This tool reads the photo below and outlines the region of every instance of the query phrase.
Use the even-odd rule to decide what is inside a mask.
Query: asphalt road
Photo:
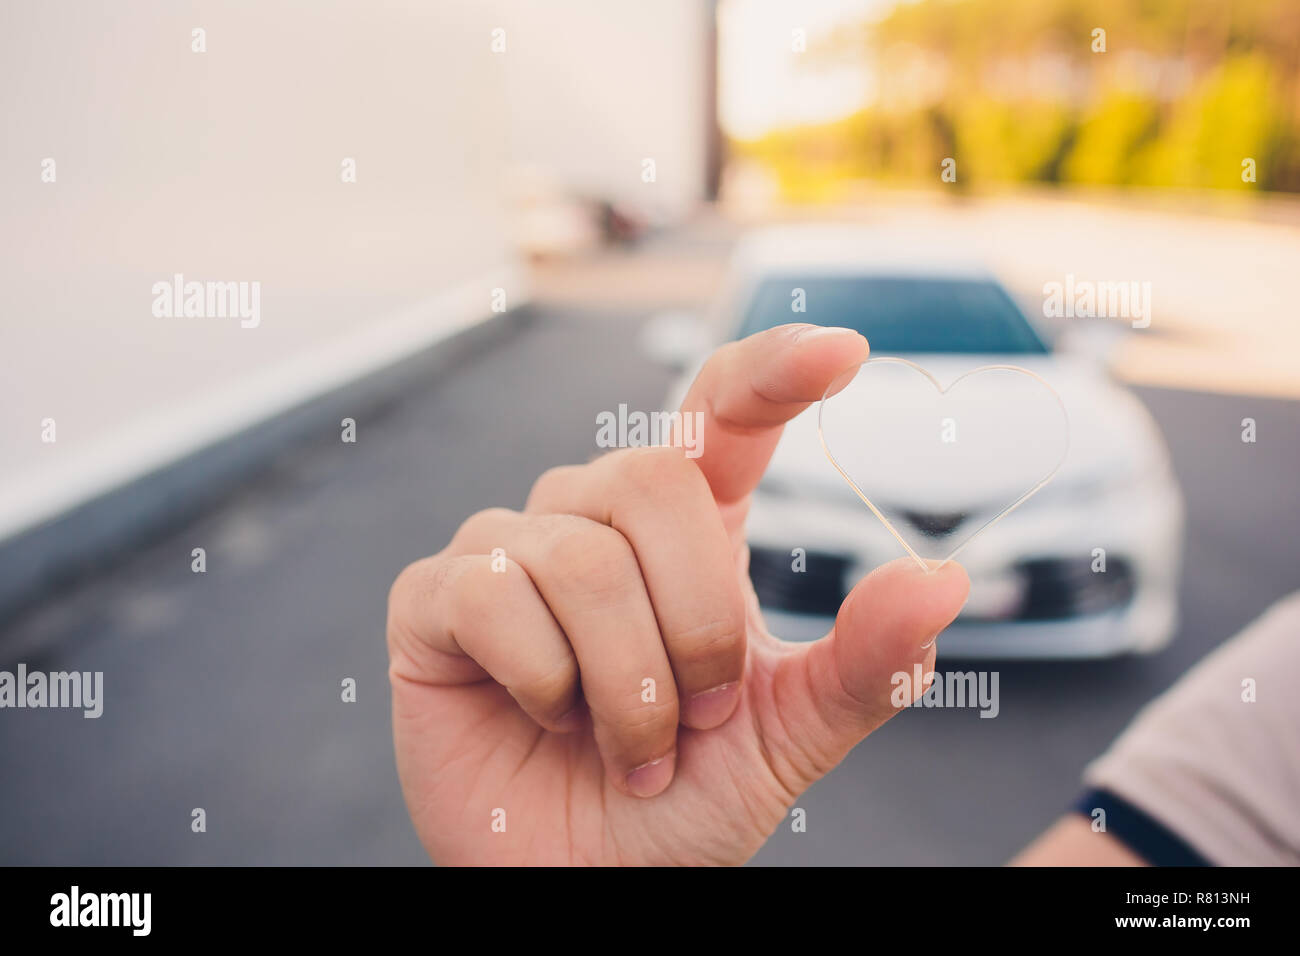
[[[358,443],[342,444],[335,429],[284,450],[278,461],[204,514],[43,600],[0,635],[0,668],[104,670],[106,707],[97,721],[61,710],[0,712],[0,862],[26,864],[412,864],[426,861],[404,810],[393,767],[383,631],[387,586],[404,563],[442,547],[464,515],[492,504],[520,507],[534,475],[550,465],[584,460],[594,452],[595,413],[616,407],[656,408],[670,374],[641,357],[632,343],[646,309],[544,309],[511,336],[383,409],[358,415]],[[808,832],[778,831],[755,861],[762,864],[982,864],[1002,862],[1056,817],[1076,792],[1079,772],[1145,702],[1203,654],[1295,586],[1300,556],[1300,507],[1295,490],[1300,458],[1300,403],[1142,390],[1170,443],[1189,514],[1182,631],[1170,649],[1152,658],[1081,664],[1000,664],[1001,713],[982,721],[975,710],[912,710],[894,719],[802,798]],[[1256,445],[1239,442],[1240,420],[1248,415],[1259,422]],[[207,573],[190,572],[194,547],[207,549]],[[191,832],[191,809],[206,810],[207,832]],[[357,680],[357,702],[341,702],[340,682]]]

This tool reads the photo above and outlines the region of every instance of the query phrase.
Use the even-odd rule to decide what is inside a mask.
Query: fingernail
[[[938,635],[938,634],[932,636],[929,640],[920,646],[920,649],[925,650],[929,648],[934,645],[937,639]]]
[[[683,722],[696,729],[711,729],[721,724],[731,715],[739,689],[739,683],[729,682],[695,695],[686,702],[683,713]]]
[[[652,797],[663,791],[671,782],[675,767],[675,751],[659,759],[639,766],[627,775],[626,781],[629,791],[635,796],[645,798]]]
[[[793,336],[793,341],[797,342],[814,338],[834,335],[843,336],[847,335],[856,336],[861,335],[855,330],[843,327],[838,327],[810,325],[797,329]]]

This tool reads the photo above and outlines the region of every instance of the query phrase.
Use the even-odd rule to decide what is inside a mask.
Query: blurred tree
[[[1074,134],[1074,126],[1068,110],[1059,104],[1049,102],[1003,103],[988,97],[972,97],[961,104],[954,117],[957,133],[958,155],[972,180],[1000,182],[1029,181],[1051,182],[1058,180],[1061,161]]]
[[[1300,0],[923,0],[895,5],[879,22],[842,31],[826,45],[842,57],[845,44],[858,43],[877,74],[879,97],[869,108],[838,122],[775,132],[759,141],[734,144],[738,152],[766,163],[790,198],[830,197],[844,178],[938,183],[939,162],[948,155],[958,159],[959,186],[989,182],[1033,182],[1300,190]],[[1256,159],[1259,183],[1242,183],[1242,159]],[[1093,29],[1106,30],[1106,52],[1093,51]]]
[[[1157,139],[1148,145],[1134,160],[1136,182],[1149,185],[1188,187],[1238,188],[1268,188],[1280,180],[1279,160],[1284,138],[1285,119],[1269,60],[1255,54],[1228,59],[1207,76],[1192,93],[1175,104]],[[1254,158],[1258,166],[1258,186],[1241,181],[1242,158]]]
[[[1088,184],[1126,184],[1134,181],[1133,166],[1135,154],[1156,135],[1158,127],[1159,105],[1149,97],[1117,89],[1108,95],[1082,121],[1070,152],[1063,165],[1062,176],[1065,181]]]

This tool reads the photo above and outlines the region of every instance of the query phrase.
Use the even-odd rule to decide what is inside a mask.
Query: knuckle
[[[682,449],[670,446],[657,446],[631,449],[619,457],[615,465],[616,482],[623,493],[652,500],[661,500],[671,495],[680,488],[692,486],[704,478],[697,468],[686,456]]]
[[[412,586],[413,569],[420,561],[406,566],[397,576],[388,590],[385,636],[391,658],[399,633],[404,625],[406,597]]]
[[[452,544],[467,544],[471,542],[481,542],[501,533],[501,529],[510,521],[518,516],[516,512],[502,507],[493,507],[474,513],[463,522],[454,535]]]
[[[411,597],[429,593],[437,589],[448,573],[448,561],[436,555],[417,560],[408,565],[399,572],[389,589],[388,604],[390,617],[399,612]]]
[[[528,702],[531,709],[538,711],[550,718],[559,718],[569,709],[578,678],[578,669],[575,661],[571,657],[559,664],[523,679],[508,689],[516,698]]]
[[[566,589],[609,594],[622,590],[639,575],[639,567],[630,545],[618,530],[585,519],[568,516],[552,516],[547,519],[549,539],[544,549],[545,559],[553,575]]]
[[[530,492],[525,506],[526,510],[544,507],[546,501],[554,498],[562,487],[572,483],[580,466],[564,465],[550,468],[543,472],[535,481]]]
[[[442,553],[410,563],[398,574],[389,590],[387,612],[386,640],[391,658],[395,655],[397,648],[413,639],[422,615],[421,607],[436,609],[433,619],[443,618],[449,613],[444,598],[453,581],[464,569],[464,563],[458,559],[442,557]]]
[[[444,558],[434,562],[416,575],[414,585],[418,593],[423,597],[434,600],[442,599],[467,569],[467,562],[462,558]]]
[[[712,618],[686,628],[673,635],[671,640],[674,658],[687,666],[708,664],[736,655],[744,642],[743,614],[737,609],[716,618]]]
[[[388,613],[391,620],[411,586],[411,579],[415,573],[414,568],[423,561],[430,560],[426,558],[409,564],[398,573],[389,588],[387,603]]]

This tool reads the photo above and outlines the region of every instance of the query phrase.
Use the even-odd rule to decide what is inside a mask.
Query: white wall
[[[493,12],[474,0],[369,3],[128,0],[97,4],[64,0],[7,0],[0,18],[0,290],[0,537],[484,316],[494,287],[505,284],[515,306],[525,293],[509,247],[502,194],[507,112],[503,63],[489,49]],[[261,325],[246,330],[233,318],[159,318],[152,314],[153,284],[180,272],[188,279],[261,282]],[[358,183],[339,181],[343,157],[357,159]],[[42,419],[56,419],[57,443],[42,444]],[[206,53],[191,52],[192,28],[206,29]],[[55,159],[57,182],[41,182],[42,159]]]

